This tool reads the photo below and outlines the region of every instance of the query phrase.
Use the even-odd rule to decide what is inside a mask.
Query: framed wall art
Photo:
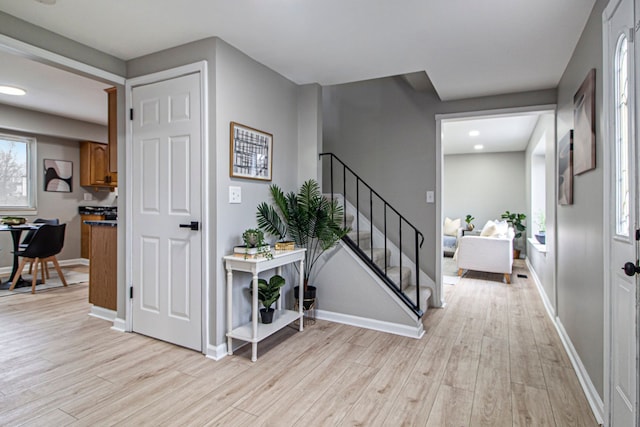
[[[558,143],[558,204],[563,205],[569,205],[573,204],[573,143],[574,131],[570,130]]]
[[[255,129],[235,122],[230,122],[230,176],[232,177],[271,181],[272,175],[273,139],[272,134]]]
[[[72,192],[73,164],[71,161],[60,160],[44,159],[44,190],[50,192]]]
[[[575,176],[581,174],[596,167],[596,146],[595,123],[595,69],[591,69],[587,76],[574,96],[574,163],[573,168]]]

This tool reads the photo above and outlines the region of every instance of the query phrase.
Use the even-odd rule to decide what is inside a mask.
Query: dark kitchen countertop
[[[117,227],[117,220],[88,220],[83,222],[85,223],[85,224],[93,226],[100,226]]]
[[[78,210],[79,214],[84,215],[98,215],[113,214],[117,214],[117,206],[79,206]]]

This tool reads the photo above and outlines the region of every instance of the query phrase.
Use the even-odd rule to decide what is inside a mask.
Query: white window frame
[[[614,113],[615,159],[616,164],[615,179],[616,202],[615,235],[628,238],[630,227],[629,221],[630,217],[629,194],[630,189],[629,162],[630,149],[629,126],[629,94],[628,55],[629,43],[625,34],[619,37],[616,48],[613,73],[615,86],[614,101],[615,109]],[[621,77],[625,77],[625,81],[621,81]],[[623,44],[626,49],[622,51]]]
[[[4,133],[0,133],[0,138],[11,141],[27,144],[27,175],[28,197],[28,206],[4,206],[0,205],[0,215],[4,216],[9,215],[37,215],[37,196],[38,188],[37,165],[37,142],[36,138]]]

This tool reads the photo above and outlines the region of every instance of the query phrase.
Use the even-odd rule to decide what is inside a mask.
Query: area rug
[[[45,284],[36,285],[36,293],[62,287],[63,285],[54,269],[50,269],[50,278],[46,280]],[[88,273],[79,272],[71,270],[62,271],[68,285],[73,285],[83,283],[87,283],[89,279]],[[12,291],[6,290],[0,290],[0,297],[27,293],[31,293],[31,286],[17,288]],[[29,275],[23,275],[23,279],[30,281],[32,277]]]
[[[460,278],[457,274],[458,269],[457,268],[456,261],[451,257],[443,257],[442,264],[442,270],[443,284],[455,285],[459,282]]]

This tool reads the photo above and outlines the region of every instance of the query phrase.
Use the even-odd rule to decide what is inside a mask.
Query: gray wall
[[[463,225],[466,214],[471,214],[476,218],[473,222],[480,230],[488,220],[499,219],[502,213],[508,210],[512,212],[526,213],[525,187],[525,157],[524,152],[504,152],[500,153],[444,155],[442,199],[443,203],[443,215],[452,218],[461,218]]]
[[[14,131],[0,128],[1,133],[32,137],[36,138],[37,150],[36,174],[37,178],[37,214],[29,216],[25,215],[28,221],[32,221],[37,218],[59,218],[60,222],[67,224],[64,249],[58,257],[59,260],[74,259],[80,258],[80,217],[78,213],[78,207],[81,203],[86,190],[79,186],[79,145],[78,141]],[[66,160],[73,162],[73,169],[72,192],[68,193],[58,192],[44,192],[43,161],[44,159]],[[0,233],[0,248],[4,249],[0,253],[0,266],[7,267],[12,266],[13,258],[11,253],[12,243],[10,233]]]
[[[78,213],[78,205],[111,205],[116,203],[113,193],[106,191],[96,192],[92,189],[80,187],[79,140],[106,141],[106,126],[94,124],[5,105],[0,105],[0,133],[11,134],[32,137],[37,140],[37,160],[36,164],[37,188],[37,215],[25,216],[30,221],[36,218],[58,218],[67,225],[64,248],[58,258],[63,260],[80,258],[80,217]],[[72,193],[45,192],[42,170],[43,159],[69,160],[73,162]],[[7,267],[12,264],[11,247],[11,239],[8,233],[0,233],[0,247],[8,249],[0,253],[0,267]],[[84,201],[84,193],[91,193],[94,199],[89,202]]]
[[[29,133],[39,135],[39,134],[68,139],[96,141],[95,142],[107,143],[107,127],[103,125],[95,124],[53,115],[17,107],[4,104],[0,104],[0,128]],[[105,103],[108,101],[105,93]]]
[[[435,115],[441,114],[554,104],[556,100],[556,90],[549,90],[448,102],[443,102],[432,92],[417,92],[400,78],[385,78],[323,88],[323,150],[337,155],[423,232],[426,240],[421,253],[420,267],[431,277],[435,276],[437,242],[436,229],[436,204],[425,204],[425,191],[436,189],[436,132]]]
[[[602,13],[607,2],[598,0],[595,5],[584,31],[558,86],[557,138],[561,139],[573,126],[573,97],[590,69],[596,68],[596,169],[574,177],[574,205],[557,206],[557,313],[593,383],[602,398],[604,397],[603,373],[603,334],[604,324],[603,301],[603,206],[608,204],[608,196],[603,189],[603,151],[602,98]]]
[[[530,219],[527,233],[528,237],[533,237],[538,230],[537,219],[537,209],[531,208],[531,200],[536,197],[545,208],[545,223],[547,228],[546,239],[546,253],[540,253],[528,242],[527,247],[527,256],[542,286],[554,312],[556,311],[555,260],[555,236],[553,232],[555,220],[556,204],[555,129],[555,114],[546,114],[541,116],[533,132],[526,150],[527,210]],[[534,188],[543,184],[531,180],[532,168],[540,168],[540,173],[544,176],[544,188]],[[544,158],[533,154],[533,151],[541,140],[544,145]],[[544,192],[537,195],[532,193]],[[543,165],[538,163],[545,161]]]
[[[316,84],[299,86],[298,91],[298,158],[297,162],[298,174],[298,181],[303,182],[311,178],[320,180],[320,173],[318,159],[318,153],[322,152],[322,87]]]
[[[233,121],[271,133],[273,137],[273,160],[272,181],[286,192],[298,189],[298,110],[298,86],[222,41],[217,39],[216,48],[216,128],[216,176],[217,184],[211,196],[217,200],[217,231],[214,239],[217,255],[212,261],[213,281],[215,288],[212,306],[222,308],[215,313],[215,338],[212,342],[218,345],[224,342],[225,327],[224,303],[226,274],[220,259],[232,250],[233,246],[242,244],[241,235],[245,229],[257,227],[256,216],[257,205],[264,201],[270,202],[269,182],[234,178],[229,178],[230,138],[229,123]],[[240,286],[234,288],[234,321],[236,325],[250,317],[250,307],[248,296]],[[228,189],[230,185],[242,187],[242,204],[228,204]],[[234,274],[234,279],[249,284],[250,274]],[[288,280],[287,293],[293,280]],[[294,277],[290,274],[287,279]]]

